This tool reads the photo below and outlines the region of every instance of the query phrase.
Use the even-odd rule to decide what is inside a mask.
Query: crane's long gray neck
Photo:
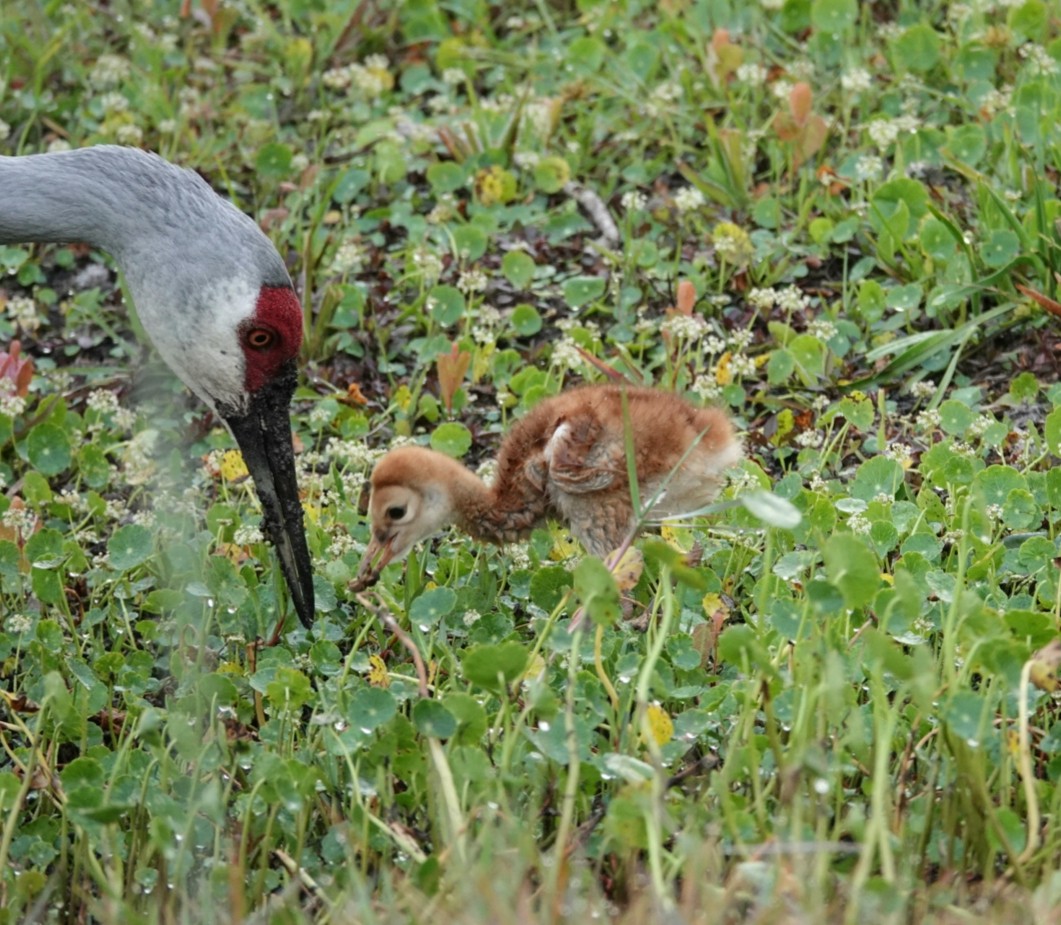
[[[140,150],[102,146],[71,151],[18,157],[0,157],[0,242],[61,242],[82,241],[106,250],[120,258],[146,236],[172,234],[175,219],[193,229],[196,215],[215,207],[216,194],[196,175]]]

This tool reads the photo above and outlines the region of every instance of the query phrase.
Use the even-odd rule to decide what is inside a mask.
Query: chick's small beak
[[[356,577],[351,586],[353,590],[363,590],[378,580],[380,573],[384,567],[396,558],[394,547],[396,534],[392,533],[381,539],[378,535],[373,535],[363,557]]]
[[[311,561],[304,532],[303,513],[297,484],[289,410],[290,401],[297,379],[293,361],[275,380],[257,390],[245,411],[231,414],[222,413],[241,450],[263,508],[265,531],[277,552],[282,570],[296,611],[302,623],[307,627],[312,624],[315,608]]]

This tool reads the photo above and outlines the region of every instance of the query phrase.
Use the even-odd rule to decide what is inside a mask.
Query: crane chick
[[[630,436],[641,504],[653,503],[647,518],[657,520],[689,514],[712,502],[721,487],[724,472],[742,459],[742,447],[725,412],[715,408],[699,409],[678,396],[655,389],[604,385],[576,388],[542,402],[515,424],[500,446],[494,483],[489,486],[462,464],[443,454],[418,446],[401,447],[386,454],[372,470],[369,509],[372,537],[351,590],[361,590],[376,581],[383,566],[404,556],[413,545],[452,524],[474,538],[500,544],[519,540],[549,517],[565,523],[589,553],[602,558],[619,546],[638,522],[628,481],[627,432]]]

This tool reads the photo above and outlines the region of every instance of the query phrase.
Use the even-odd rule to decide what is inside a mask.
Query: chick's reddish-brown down
[[[631,437],[641,505],[653,503],[647,517],[653,521],[690,513],[712,502],[721,487],[723,473],[741,459],[743,449],[725,412],[715,408],[698,408],[678,396],[653,389],[606,385],[577,388],[544,401],[515,424],[500,446],[495,479],[490,487],[460,463],[443,454],[416,445],[395,449],[379,460],[371,476],[370,519],[373,534],[354,587],[362,588],[376,579],[382,566],[405,555],[413,545],[452,524],[475,538],[501,544],[520,539],[549,517],[565,523],[589,553],[602,557],[621,545],[637,521],[628,481],[627,435]]]

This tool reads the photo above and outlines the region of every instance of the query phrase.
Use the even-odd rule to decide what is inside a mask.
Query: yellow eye
[[[248,330],[244,336],[244,342],[247,347],[256,350],[264,350],[273,346],[275,342],[276,338],[275,332],[269,329],[260,327],[256,327]]]

